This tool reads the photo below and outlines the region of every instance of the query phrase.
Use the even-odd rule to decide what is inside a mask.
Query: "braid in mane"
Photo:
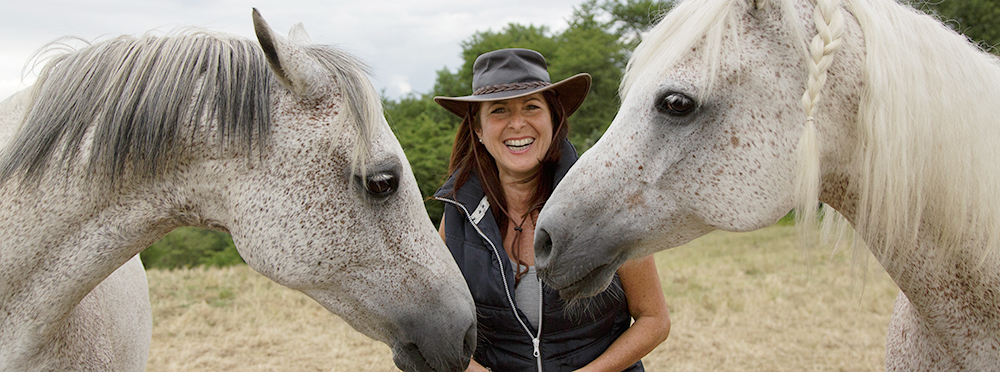
[[[821,91],[826,82],[828,69],[832,63],[835,52],[841,47],[844,28],[844,21],[840,0],[818,0],[814,10],[814,20],[817,33],[809,45],[807,62],[809,70],[809,78],[807,88],[802,98],[802,106],[807,118],[797,150],[800,168],[795,184],[797,198],[796,219],[805,236],[813,232],[820,187],[819,167],[820,161],[814,117],[821,95]]]

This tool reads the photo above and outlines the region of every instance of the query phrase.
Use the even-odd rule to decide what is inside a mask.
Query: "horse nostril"
[[[547,263],[552,247],[552,241],[549,234],[542,228],[535,231],[535,249],[536,265]]]

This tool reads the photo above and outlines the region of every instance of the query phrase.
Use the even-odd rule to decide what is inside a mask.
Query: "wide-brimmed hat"
[[[482,54],[475,61],[473,67],[473,95],[458,97],[434,97],[435,102],[463,119],[468,113],[469,103],[512,99],[548,90],[555,91],[565,110],[566,118],[578,109],[589,92],[591,84],[591,76],[586,73],[581,73],[555,83],[551,83],[545,59],[539,52],[527,49],[512,48],[498,50]]]

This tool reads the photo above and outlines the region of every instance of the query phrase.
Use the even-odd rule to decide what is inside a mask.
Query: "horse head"
[[[582,156],[556,189],[539,216],[535,244],[539,275],[569,299],[593,294],[605,288],[616,268],[625,260],[680,245],[714,229],[745,231],[770,225],[794,207],[804,233],[811,235],[819,202],[832,207],[854,227],[856,240],[865,243],[900,288],[887,338],[886,370],[985,370],[997,365],[1000,345],[1000,222],[1000,157],[996,146],[1000,139],[1000,61],[936,19],[892,0],[710,0],[682,2],[648,33],[631,58],[621,89],[623,100],[619,114],[599,142]]]
[[[739,1],[682,2],[651,30],[631,57],[621,89],[622,104],[615,119],[600,140],[580,158],[554,192],[539,217],[536,241],[536,261],[545,280],[571,299],[603,291],[622,262],[686,243],[715,229],[747,231],[769,226],[795,207],[795,182],[801,166],[797,149],[806,119],[801,104],[809,75],[804,25],[813,18],[773,1]],[[847,63],[840,62],[832,67],[840,76],[825,93],[836,98],[842,107],[823,106],[820,115],[837,115],[839,125],[857,103],[844,91],[854,87]],[[831,132],[829,138],[846,135]],[[842,131],[837,125],[829,131]]]
[[[402,149],[382,115],[380,99],[363,75],[349,70],[353,65],[329,63],[342,57],[330,56],[325,66],[308,51],[308,37],[300,27],[293,28],[288,41],[275,34],[255,10],[254,23],[260,44],[279,83],[271,87],[272,128],[268,145],[244,167],[218,168],[217,162],[205,163],[207,183],[219,185],[222,191],[220,225],[230,232],[241,255],[254,269],[281,284],[302,291],[345,320],[357,330],[392,347],[397,367],[407,371],[451,371],[465,368],[475,344],[475,316],[470,294],[457,268],[427,216],[417,184]]]
[[[0,194],[4,215],[0,228],[8,237],[0,246],[0,298],[0,321],[0,369],[24,370],[59,353],[53,340],[82,299],[126,262],[141,275],[141,264],[131,258],[176,227],[193,225],[229,232],[241,256],[255,270],[278,283],[303,292],[361,332],[392,347],[396,366],[405,371],[460,371],[468,365],[476,340],[475,307],[464,279],[428,217],[407,159],[383,116],[380,99],[360,62],[336,48],[312,44],[302,26],[294,26],[288,39],[275,34],[255,9],[253,17],[259,43],[203,30],[166,36],[120,37],[55,57],[32,88],[0,104],[0,138],[13,137],[0,158]],[[73,367],[99,370],[114,369],[107,365]],[[60,369],[69,359],[50,363]]]

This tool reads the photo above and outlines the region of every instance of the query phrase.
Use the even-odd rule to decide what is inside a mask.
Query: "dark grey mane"
[[[249,155],[268,140],[271,125],[269,87],[274,77],[259,46],[253,41],[198,31],[172,36],[123,36],[95,44],[74,52],[55,57],[46,64],[30,93],[32,102],[19,131],[0,159],[0,183],[20,174],[27,181],[37,181],[49,166],[68,164],[78,156],[88,131],[92,129],[91,152],[88,162],[92,174],[108,177],[111,185],[116,185],[127,170],[139,178],[159,175],[172,155],[180,150],[179,130],[203,119],[214,123],[222,145],[241,148]],[[328,46],[307,46],[308,53],[322,63],[340,84],[344,99],[350,102],[348,111],[360,129],[359,148],[368,149],[369,111],[382,112],[369,107],[374,90],[364,76],[366,69],[355,60]]]

